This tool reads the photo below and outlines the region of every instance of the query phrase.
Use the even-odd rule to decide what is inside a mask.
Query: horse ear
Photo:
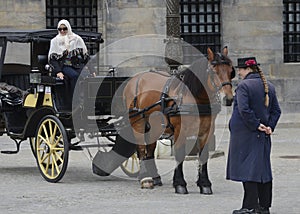
[[[209,48],[207,50],[208,56],[208,60],[211,61],[214,59],[214,55],[213,51]]]
[[[226,45],[223,49],[223,55],[227,56],[228,54],[228,47]]]

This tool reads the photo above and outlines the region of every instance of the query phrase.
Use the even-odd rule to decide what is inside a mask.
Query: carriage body
[[[10,154],[19,152],[20,143],[24,141],[29,140],[31,148],[35,157],[42,176],[49,182],[57,182],[64,176],[68,162],[68,151],[74,149],[83,149],[77,144],[85,142],[84,138],[73,144],[71,140],[78,137],[74,126],[73,117],[74,113],[72,107],[65,102],[68,98],[65,93],[65,87],[63,82],[56,79],[44,66],[47,62],[51,39],[56,36],[57,30],[51,29],[19,31],[21,30],[1,29],[0,35],[0,135],[6,134],[16,143],[17,149],[14,151],[2,151],[0,152]],[[82,135],[89,133],[95,137],[103,136],[116,137],[118,133],[114,126],[110,124],[110,120],[115,118],[111,114],[111,103],[118,87],[127,79],[126,77],[104,76],[96,75],[96,77],[85,78],[81,84],[84,96],[83,103],[84,108],[80,108],[76,113],[81,124],[85,125],[79,129]],[[82,37],[86,44],[97,48],[104,41],[101,37],[101,33],[89,32],[74,32]],[[12,87],[20,93],[18,97],[9,92],[7,87]],[[107,146],[113,146],[113,141]],[[51,145],[50,138],[55,144]],[[49,139],[43,135],[49,135]]]

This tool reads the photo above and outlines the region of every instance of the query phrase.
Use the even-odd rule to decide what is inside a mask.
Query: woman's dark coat
[[[269,106],[265,108],[265,95],[263,83],[258,73],[254,73],[250,72],[237,86],[232,116],[229,123],[230,135],[230,141],[227,165],[227,171],[226,178],[232,180],[245,182],[247,181],[260,182],[264,183],[272,180],[271,163],[270,159],[271,145],[271,137],[263,132],[259,131],[258,127],[260,123],[271,127],[273,132],[279,119],[281,112],[276,95],[274,86],[270,83],[268,83],[269,89]]]

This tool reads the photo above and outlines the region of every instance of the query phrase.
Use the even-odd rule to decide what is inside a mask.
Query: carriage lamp
[[[31,85],[32,84],[40,84],[41,82],[41,74],[39,70],[38,69],[35,69],[31,70],[31,71],[29,75]]]

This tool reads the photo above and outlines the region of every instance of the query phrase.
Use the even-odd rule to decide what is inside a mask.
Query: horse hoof
[[[186,187],[181,185],[177,185],[176,187],[175,185],[175,193],[182,194],[188,194],[188,191]]]
[[[141,188],[144,189],[153,189],[154,187],[154,183],[152,178],[151,177],[147,177],[142,179],[141,178],[140,184],[141,182]]]
[[[156,186],[162,186],[163,185],[161,179],[161,177],[159,176],[154,178],[153,179],[153,185]]]
[[[201,185],[200,190],[200,194],[210,195],[213,194],[211,187],[202,187]]]

